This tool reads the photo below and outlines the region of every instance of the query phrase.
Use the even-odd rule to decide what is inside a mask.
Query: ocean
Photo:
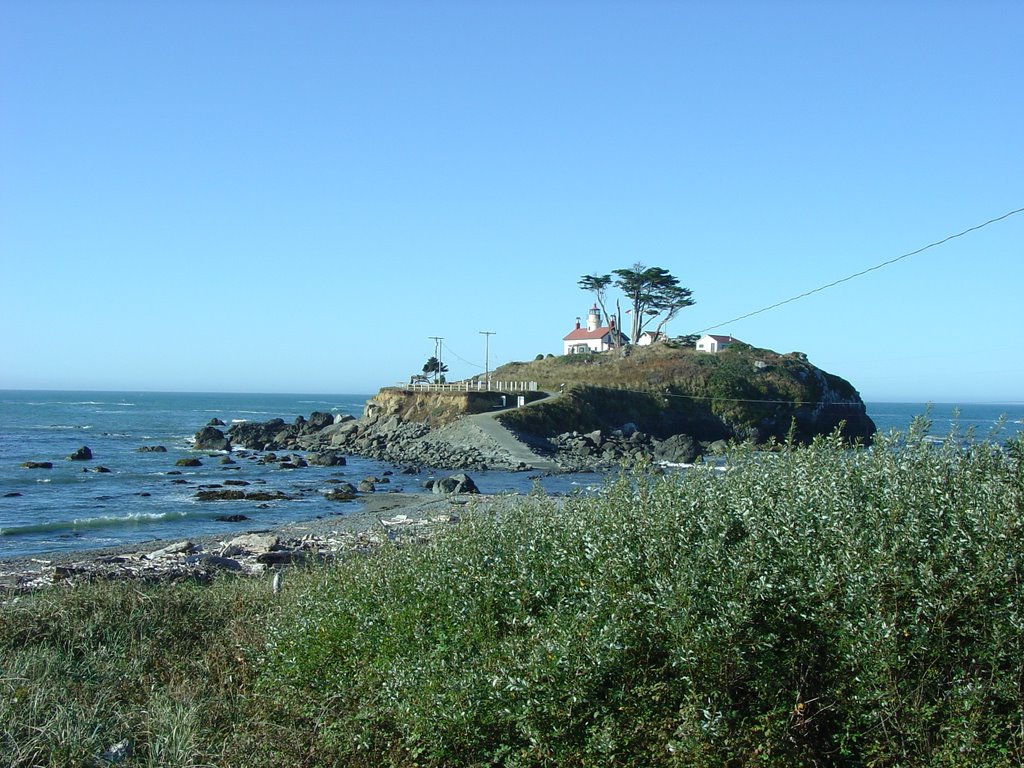
[[[241,460],[234,465],[222,465],[217,457],[191,451],[191,437],[212,419],[264,421],[279,417],[289,421],[317,410],[359,416],[369,395],[319,395],[108,392],[0,391],[0,559],[41,556],[110,547],[133,547],[151,541],[238,533],[354,511],[361,502],[328,502],[322,495],[337,480],[352,482],[390,472],[390,483],[378,486],[378,491],[419,492],[430,470],[418,475],[400,475],[396,466],[351,455],[345,467],[311,467],[293,470]],[[999,440],[1023,431],[1024,405],[961,405],[937,404],[930,406],[933,436],[945,436],[955,420],[963,431],[973,428],[977,437],[986,438],[1004,413],[1008,418]],[[539,477],[534,473],[472,472],[482,493],[529,492],[538,483],[547,493],[569,493],[601,483],[601,476],[587,473]],[[260,490],[281,490],[289,500],[262,502],[239,501],[203,502],[193,497],[200,486],[221,484],[225,479],[246,480]],[[906,430],[913,418],[926,412],[924,403],[868,403],[868,411],[881,431]],[[94,453],[91,461],[71,461],[64,458],[83,445]],[[198,456],[202,467],[176,468],[177,458]],[[52,469],[25,469],[23,462],[52,462]],[[163,445],[167,452],[139,452],[139,447]],[[247,519],[233,523],[219,518],[239,515]]]

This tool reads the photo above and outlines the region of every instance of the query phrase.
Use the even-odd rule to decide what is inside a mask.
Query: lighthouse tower
[[[594,305],[590,310],[587,317],[587,329],[591,332],[596,331],[601,325],[601,319],[600,310]]]

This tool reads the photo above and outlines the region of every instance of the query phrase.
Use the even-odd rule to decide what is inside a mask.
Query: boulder
[[[654,458],[659,461],[676,464],[691,464],[699,453],[699,446],[690,435],[682,434],[677,434],[655,444],[654,451]]]
[[[305,562],[306,554],[297,551],[279,550],[262,552],[256,558],[256,562],[266,565],[285,565]]]
[[[21,467],[29,469],[52,469],[53,465],[52,462],[45,462],[27,461],[23,463],[22,462]]]
[[[207,426],[214,427],[218,427],[225,426],[225,422],[220,419],[215,417],[208,422]]]
[[[259,501],[267,501],[286,500],[290,498],[281,491],[252,491],[248,492],[232,488],[234,489],[200,490],[193,496],[200,501],[231,501],[236,500]]]
[[[230,441],[221,430],[213,426],[206,426],[194,435],[194,448],[197,450],[202,450],[231,451],[231,446]]]
[[[272,491],[253,491],[247,492],[245,496],[246,500],[255,501],[268,501],[289,500],[290,497],[281,491],[276,490]]]
[[[718,440],[711,442],[708,446],[708,451],[716,455],[725,455],[728,451],[728,443],[724,440]]]
[[[333,414],[324,412],[313,412],[307,421],[305,431],[307,432],[317,432],[335,423],[335,418]]]
[[[222,489],[220,490],[201,490],[196,492],[195,497],[197,500],[204,501],[245,500],[245,492],[241,490],[231,489]]]
[[[187,457],[179,459],[175,462],[175,466],[188,467],[193,467],[202,466],[202,462],[198,459],[190,457]]]
[[[376,488],[374,483],[368,480],[361,480],[358,485],[357,488],[360,493],[371,493],[375,492]]]
[[[227,542],[220,555],[224,557],[232,557],[243,554],[257,554],[270,551],[281,544],[279,537],[273,534],[263,533],[252,533],[236,537]]]
[[[327,450],[327,451],[308,453],[306,457],[307,464],[318,466],[343,466],[347,464],[346,457],[341,453],[334,450]]]
[[[229,558],[204,553],[186,557],[185,564],[191,567],[210,568],[216,568],[231,571],[239,571],[243,570],[242,564],[236,560]]]
[[[104,466],[95,466],[92,471],[96,473],[111,473],[110,469]]]
[[[354,499],[356,496],[357,489],[349,483],[341,483],[324,494],[325,499],[332,501],[348,501]]]
[[[287,436],[294,427],[286,427],[283,419],[277,418],[264,423],[248,422],[239,422],[232,425],[228,430],[227,435],[231,441],[242,446],[259,450],[274,450],[285,447],[274,442],[277,435],[283,434]]]
[[[160,559],[165,557],[185,554],[189,554],[196,550],[196,545],[189,541],[184,541],[172,544],[145,555],[146,559],[153,560]]]
[[[142,446],[137,449],[138,452],[151,452],[166,453],[168,449],[164,446],[160,445],[154,445],[152,446]]]
[[[431,489],[433,493],[440,494],[478,494],[480,492],[474,481],[466,473],[459,473],[448,477],[435,480],[432,485]]]
[[[91,460],[93,456],[91,449],[87,446],[83,446],[78,449],[66,457],[67,460],[78,461],[84,461]]]

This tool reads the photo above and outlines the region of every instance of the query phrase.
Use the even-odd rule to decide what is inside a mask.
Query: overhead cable
[[[784,300],[726,321],[721,322],[703,329],[697,333],[702,334],[725,325],[731,324],[796,301],[890,265],[980,229],[1020,213],[1024,212],[1024,208],[1018,208],[1002,215],[939,240],[907,253],[821,286]]]

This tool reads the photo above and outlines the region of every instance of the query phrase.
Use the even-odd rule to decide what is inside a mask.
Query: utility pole
[[[489,372],[489,337],[497,334],[494,332],[481,331],[480,334],[485,336],[485,380],[488,390],[490,389]]]
[[[438,362],[438,369],[435,373],[435,383],[439,377],[442,375],[441,354],[441,342],[443,341],[443,337],[432,336],[427,338],[433,339],[435,342],[435,357]]]

